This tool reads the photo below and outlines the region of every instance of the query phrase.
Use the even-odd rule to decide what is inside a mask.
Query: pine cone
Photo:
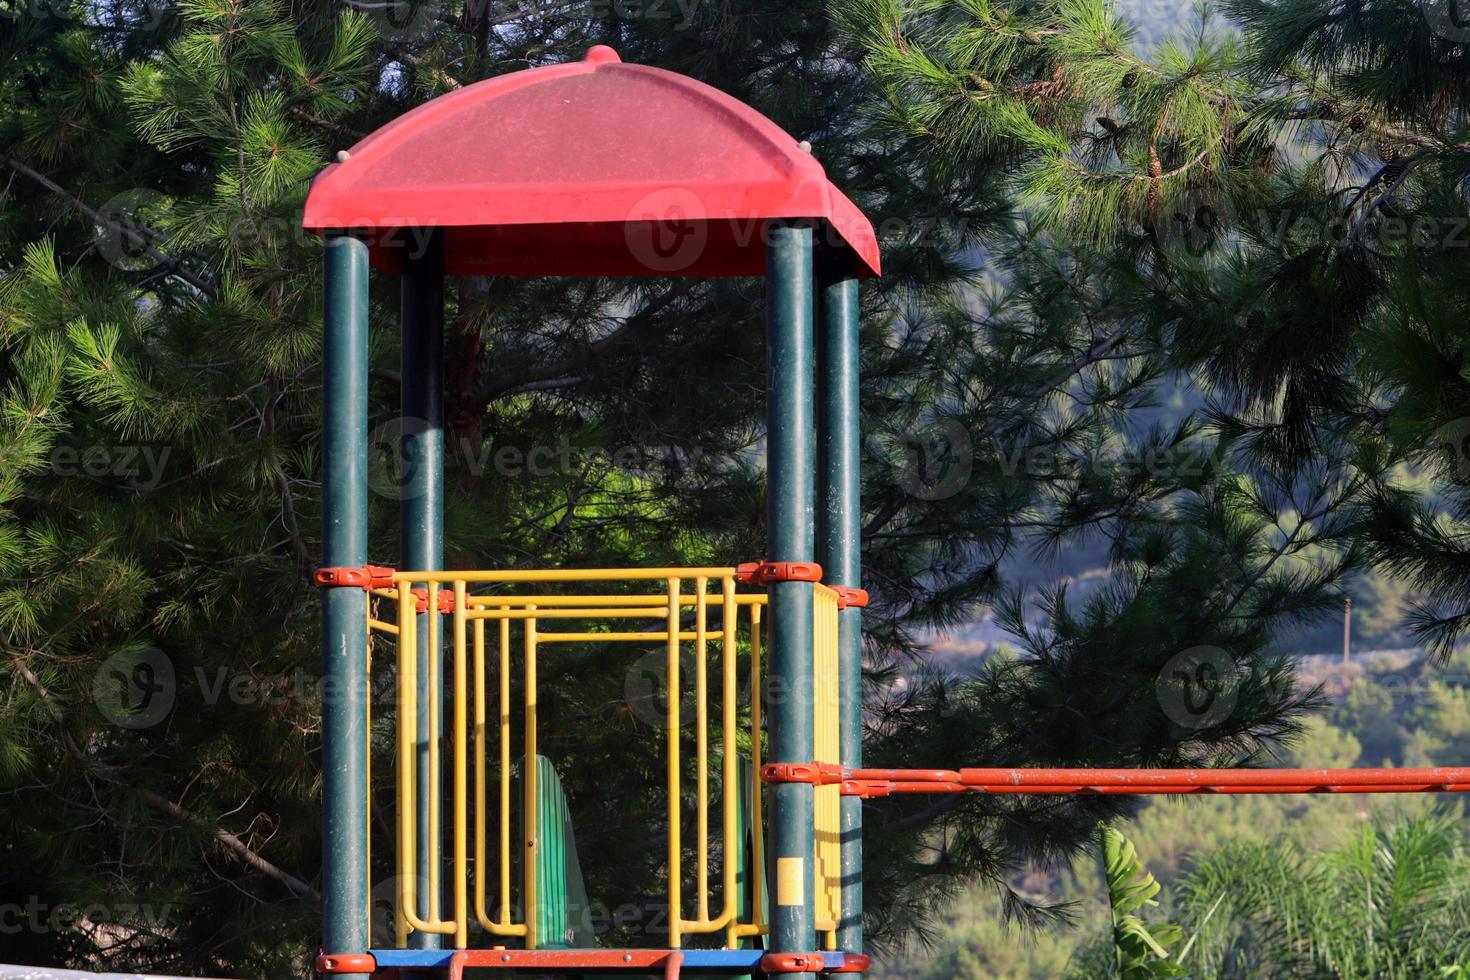
[[[1137,69],[1132,69],[1123,78],[1121,82],[1123,88],[1130,89],[1135,85],[1139,77],[1139,73]]]
[[[1401,152],[1398,146],[1386,139],[1381,138],[1375,141],[1375,147],[1376,151],[1382,160],[1386,163],[1392,163],[1397,160]]]
[[[1348,127],[1355,133],[1362,133],[1366,128],[1367,124],[1367,120],[1363,113],[1359,112],[1355,112],[1347,121]]]

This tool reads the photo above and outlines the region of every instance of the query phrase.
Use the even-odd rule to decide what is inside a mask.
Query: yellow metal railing
[[[836,592],[817,585],[814,598],[814,757],[819,763],[840,764],[838,629],[838,597]],[[824,934],[827,949],[836,950],[836,931],[841,915],[841,798],[839,784],[814,787],[815,854],[815,906],[814,915],[816,930]]]
[[[765,832],[759,783],[751,794],[752,853],[749,908],[739,909],[736,854],[745,842],[726,839],[739,820],[740,646],[742,628],[750,643],[747,685],[752,779],[762,763],[761,638],[766,593],[738,593],[736,568],[396,573],[391,587],[373,590],[369,613],[370,636],[397,640],[397,941],[403,947],[413,931],[453,936],[455,947],[466,948],[472,921],[492,937],[515,937],[536,948],[537,886],[534,828],[540,827],[537,779],[538,703],[537,665],[544,646],[579,643],[641,643],[664,648],[666,657],[667,863],[671,946],[681,946],[686,935],[722,933],[727,946],[769,931],[763,907]],[[445,731],[438,698],[418,702],[418,616],[423,607],[438,608],[447,618],[451,708],[452,900],[447,917],[441,907],[440,803],[444,788],[439,746]],[[838,762],[837,594],[816,584],[814,662],[816,759]],[[840,912],[840,788],[816,788],[816,920],[831,949]],[[694,834],[693,918],[685,918],[684,833],[684,734],[682,656],[693,652]],[[512,902],[512,662],[518,625],[523,676],[521,708],[521,886],[519,910]],[[716,850],[710,822],[711,654],[718,650],[720,834]],[[421,747],[427,772],[427,864],[421,883],[417,867],[417,797]],[[498,755],[496,799],[492,810],[487,763],[492,731]],[[720,853],[719,913],[712,911],[711,854]],[[439,616],[428,616],[428,645],[440,649]],[[427,659],[429,690],[439,689],[439,657]],[[498,860],[494,874],[487,865],[492,819]],[[572,588],[600,583],[629,591],[568,592]],[[428,745],[418,744],[418,717],[427,709]],[[495,681],[487,668],[487,641],[495,648]],[[419,886],[426,888],[425,916],[420,916]],[[551,586],[555,591],[527,594],[536,586]],[[722,611],[712,626],[710,610]]]

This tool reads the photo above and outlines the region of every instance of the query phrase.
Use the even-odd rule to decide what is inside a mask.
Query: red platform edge
[[[598,970],[619,969],[662,969],[665,980],[677,980],[685,958],[680,950],[512,950],[476,949],[455,951],[450,960],[447,980],[463,980],[465,968],[486,969]]]

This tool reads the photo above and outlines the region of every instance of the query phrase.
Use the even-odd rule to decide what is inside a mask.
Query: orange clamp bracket
[[[795,581],[804,582],[820,582],[822,575],[821,565],[811,562],[782,562],[765,561],[742,563],[737,566],[737,579],[743,583],[758,585],[769,585],[774,583]]]
[[[836,585],[832,585],[828,587],[836,592],[838,597],[838,609],[866,607],[869,603],[869,594],[865,589]]]
[[[331,954],[319,953],[315,960],[315,972],[321,975],[344,974],[374,974],[378,968],[375,957],[370,953],[354,954]]]
[[[758,969],[765,974],[788,974],[821,972],[825,967],[826,959],[821,953],[767,953],[760,959]]]
[[[841,783],[846,775],[845,770],[840,766],[818,762],[810,763],[768,763],[761,767],[761,780],[766,783],[808,783],[814,785],[829,785]]]
[[[319,587],[358,587],[368,591],[375,589],[392,588],[395,568],[368,564],[360,567],[325,567],[317,569],[313,577],[314,583]]]
[[[444,614],[451,614],[454,609],[454,595],[451,590],[439,589],[437,597],[437,611]],[[410,591],[415,599],[416,612],[423,613],[428,611],[428,593],[426,588],[415,588]]]

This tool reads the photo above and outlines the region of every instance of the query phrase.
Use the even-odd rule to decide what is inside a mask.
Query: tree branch
[[[214,301],[220,298],[218,287],[212,282],[187,269],[180,258],[162,252],[152,245],[147,236],[99,213],[46,176],[12,157],[0,157],[0,163],[44,187],[53,194],[63,197],[88,219],[98,224],[104,225],[124,235],[131,243],[140,248],[161,267],[184,281]]]
[[[284,885],[299,897],[320,900],[322,895],[307,882],[287,872],[254,851],[238,837],[204,818],[185,809],[152,790],[140,787],[137,792],[150,805],[174,818],[204,830],[248,865]],[[38,676],[25,665],[13,651],[10,660],[20,675],[36,690],[54,721],[59,724],[64,721],[64,714]],[[89,771],[115,785],[120,785],[121,781],[97,769],[67,732],[63,731],[62,740],[67,752]]]
[[[204,830],[249,866],[281,883],[299,897],[321,900],[321,893],[305,881],[287,872],[259,855],[235,835],[217,826],[205,818],[185,809],[152,790],[139,788],[139,795],[152,806],[180,821]]]

